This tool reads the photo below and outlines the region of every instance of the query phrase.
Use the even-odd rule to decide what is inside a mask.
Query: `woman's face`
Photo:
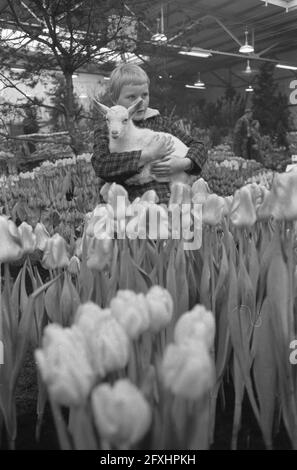
[[[133,120],[142,120],[148,107],[149,103],[149,88],[147,83],[140,85],[132,85],[134,84],[124,85],[122,88],[118,99],[116,103],[118,105],[124,106],[125,108],[129,108],[135,100],[141,97],[143,101],[142,108],[133,115]]]

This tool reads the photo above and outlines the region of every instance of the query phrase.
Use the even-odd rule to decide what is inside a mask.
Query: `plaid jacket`
[[[91,160],[94,169],[97,176],[108,182],[115,182],[122,185],[127,191],[131,202],[137,197],[141,196],[148,190],[155,190],[159,198],[159,203],[168,203],[170,195],[170,188],[168,183],[153,181],[146,184],[138,185],[125,185],[125,180],[140,172],[139,161],[141,155],[141,151],[137,151],[118,153],[110,153],[108,131],[105,120],[101,121],[95,130],[94,135],[94,152]],[[207,152],[203,143],[193,138],[189,135],[183,132],[178,126],[171,123],[168,118],[162,117],[158,114],[141,121],[133,121],[136,126],[142,128],[148,128],[155,131],[166,132],[174,135],[182,141],[189,149],[186,156],[192,161],[192,167],[186,172],[192,175],[199,175],[204,164],[207,158]]]

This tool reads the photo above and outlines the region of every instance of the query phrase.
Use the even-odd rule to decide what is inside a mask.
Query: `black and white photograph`
[[[252,455],[254,451],[297,451],[297,0],[0,0],[0,450],[9,457],[30,451],[30,460],[41,450],[50,455],[83,455],[83,465],[90,456],[96,465],[134,467],[145,465],[196,465],[223,450],[233,455]],[[73,453],[77,450],[89,451],[88,455]]]

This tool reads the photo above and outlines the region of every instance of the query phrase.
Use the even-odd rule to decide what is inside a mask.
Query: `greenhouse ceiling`
[[[275,64],[297,66],[295,55],[297,44],[296,24],[297,18],[296,0],[223,0],[142,0],[130,0],[116,2],[109,0],[111,4],[125,4],[125,15],[137,19],[137,46],[134,52],[137,56],[144,57],[144,65],[152,72],[170,77],[181,82],[194,81],[198,72],[211,74],[213,78],[220,80],[220,70],[227,69],[236,75],[241,73],[241,79],[249,81],[249,73],[257,69],[261,63],[267,61]],[[5,11],[8,3],[18,3],[23,9],[24,19],[35,27],[38,22],[29,6],[35,5],[33,0],[16,0],[0,0],[0,20],[5,28]],[[72,0],[72,10],[84,8],[83,2]],[[54,3],[63,7],[67,2],[43,2],[51,8]],[[66,14],[61,14],[59,26],[63,26]],[[115,66],[112,59],[110,64],[105,70],[111,69]],[[92,0],[98,4],[108,3],[101,0]],[[296,74],[295,70],[288,70],[287,74]]]
[[[182,0],[164,0],[163,2],[157,1],[150,2],[148,7],[144,10],[143,15],[146,19],[150,19],[150,26],[155,23],[155,33],[164,23],[163,34],[168,38],[166,42],[152,43],[151,39],[138,51],[160,59],[151,61],[159,71],[164,71],[180,80],[194,79],[198,72],[215,74],[221,69],[231,69],[237,71],[258,68],[263,61],[270,61],[275,64],[292,65],[297,67],[297,55],[293,54],[297,48],[297,34],[296,30],[297,10],[288,11],[283,7],[259,0]],[[254,53],[239,52],[247,50],[241,47],[247,44],[254,47]],[[289,3],[293,7],[296,1],[278,3]],[[293,74],[297,72],[290,71],[286,73]]]

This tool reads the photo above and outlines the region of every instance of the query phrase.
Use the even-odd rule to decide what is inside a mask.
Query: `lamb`
[[[109,133],[109,149],[111,153],[129,152],[133,151],[142,150],[151,140],[155,134],[161,135],[165,135],[172,138],[174,143],[174,149],[171,154],[183,159],[188,151],[188,147],[176,137],[170,134],[162,132],[156,132],[152,130],[144,128],[137,128],[134,124],[132,118],[135,113],[142,107],[142,99],[138,98],[128,109],[120,105],[116,105],[109,108],[101,103],[94,99],[94,101],[99,107],[101,111],[106,117]],[[179,181],[185,183],[190,183],[190,176],[184,172],[166,177],[157,177],[151,173],[151,163],[144,165],[140,173],[129,178],[124,182],[129,185],[143,184],[153,180],[161,182],[172,182]]]

